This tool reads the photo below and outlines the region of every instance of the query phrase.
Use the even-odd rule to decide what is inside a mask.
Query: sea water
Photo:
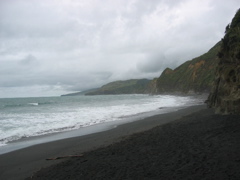
[[[80,131],[86,127],[113,121],[122,121],[127,119],[142,118],[154,113],[163,113],[175,110],[181,107],[202,103],[201,99],[190,96],[154,95],[156,96],[142,95],[135,94],[133,95],[115,95],[83,96],[73,96],[51,97],[23,98],[8,98],[0,99],[0,148],[10,143],[17,140],[30,137],[37,136],[78,129]]]

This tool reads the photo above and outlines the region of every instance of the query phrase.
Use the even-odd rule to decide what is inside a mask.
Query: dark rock
[[[237,12],[230,25],[228,25],[226,29],[226,33],[222,41],[222,45],[219,53],[218,54],[219,61],[215,77],[215,82],[207,102],[209,106],[215,108],[216,113],[227,114],[240,114],[240,8]]]

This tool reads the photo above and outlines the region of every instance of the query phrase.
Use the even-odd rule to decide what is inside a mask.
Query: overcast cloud
[[[106,83],[116,80],[123,80],[137,78],[150,78],[159,77],[162,71],[167,67],[174,68],[182,63],[206,52],[223,37],[226,25],[230,22],[239,7],[239,0],[148,0],[29,0],[0,0],[0,97],[33,96],[46,96],[57,95],[98,87]]]

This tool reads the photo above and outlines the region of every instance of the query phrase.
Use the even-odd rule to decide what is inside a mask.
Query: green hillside
[[[146,79],[132,79],[130,80],[122,81],[118,81],[112,82],[102,86],[102,87],[95,91],[90,92],[85,94],[86,95],[99,95],[118,94],[143,94],[148,93],[147,91],[150,80]]]
[[[211,88],[214,79],[214,75],[217,63],[217,55],[219,51],[222,42],[218,42],[217,44],[206,53],[198,57],[184,63],[175,69],[173,70],[169,68],[166,68],[161,75],[157,80],[156,84],[157,88],[157,93],[174,93],[178,92],[183,93],[196,92],[194,93],[203,92],[209,92]]]

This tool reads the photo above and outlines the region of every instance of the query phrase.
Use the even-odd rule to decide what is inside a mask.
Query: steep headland
[[[214,79],[214,74],[217,63],[217,59],[216,56],[220,48],[222,42],[218,42],[215,46],[211,48],[208,52],[198,57],[184,63],[175,69],[173,70],[169,68],[166,68],[157,80],[157,84],[156,85],[157,89],[157,93],[188,93],[193,92],[195,93],[210,92],[211,87]]]
[[[208,99],[208,106],[215,108],[216,112],[219,113],[228,114],[226,113],[240,114],[240,9],[239,9],[229,25],[226,28],[225,35],[222,41],[220,52],[218,54],[219,62],[217,68],[214,85]]]

